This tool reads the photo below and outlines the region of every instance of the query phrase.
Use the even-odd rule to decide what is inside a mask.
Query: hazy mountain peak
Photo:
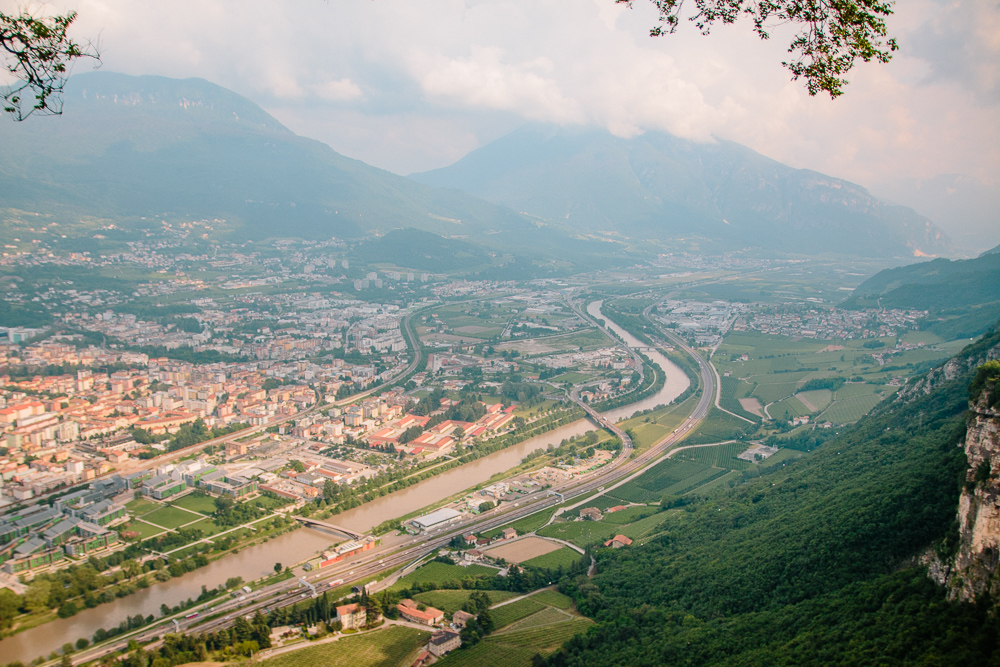
[[[664,238],[694,234],[738,244],[804,253],[833,252],[879,256],[938,255],[951,251],[949,238],[928,219],[907,208],[885,204],[859,185],[806,169],[795,169],[728,140],[700,144],[660,132],[647,132],[628,140],[598,129],[529,125],[474,151],[449,167],[412,176],[425,184],[461,189],[473,195],[543,218],[565,221],[582,231],[615,231],[627,236]]]

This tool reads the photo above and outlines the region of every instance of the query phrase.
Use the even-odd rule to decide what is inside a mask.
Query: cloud
[[[167,4],[136,0],[51,0],[50,6],[80,11],[78,35],[101,37],[107,69],[129,73],[206,78],[255,100],[299,133],[325,141],[346,154],[401,173],[441,166],[529,120],[598,125],[624,137],[655,129],[706,142],[716,137],[738,141],[778,160],[868,184],[962,172],[995,185],[1000,171],[1000,10],[995,0],[911,0],[897,4],[888,26],[902,46],[890,65],[859,64],[842,99],[811,98],[780,64],[795,28],[778,26],[765,43],[753,35],[749,24],[716,27],[706,38],[692,25],[682,25],[678,34],[654,39],[647,34],[657,17],[653,3],[637,0],[631,10],[610,0],[395,0],[277,3],[272,0],[172,0]]]
[[[314,86],[315,93],[321,98],[325,100],[337,102],[355,100],[362,97],[363,93],[360,87],[348,78],[344,78],[339,80],[329,81]]]

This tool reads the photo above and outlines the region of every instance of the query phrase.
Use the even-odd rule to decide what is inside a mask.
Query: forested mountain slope
[[[1000,316],[1000,254],[994,249],[975,258],[966,260],[937,259],[881,271],[858,286],[841,305],[847,308],[863,308],[874,307],[927,310],[929,314],[925,327],[947,339],[976,336],[987,330]]]
[[[729,491],[719,493],[677,516],[669,533],[641,547],[596,550],[597,576],[564,579],[561,588],[575,596],[581,609],[598,620],[598,626],[546,660],[549,665],[912,665],[997,665],[1000,628],[987,600],[977,604],[947,601],[945,590],[932,582],[917,561],[930,545],[945,555],[957,548],[956,509],[968,468],[962,444],[970,378],[986,357],[1000,355],[1000,331],[994,331],[897,399],[890,399],[849,431],[826,442],[807,458]]]

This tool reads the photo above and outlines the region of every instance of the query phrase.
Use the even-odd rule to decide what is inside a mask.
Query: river
[[[214,588],[230,577],[240,576],[249,581],[271,573],[276,562],[290,564],[307,559],[339,540],[334,535],[314,529],[301,528],[221,559],[178,578],[152,586],[127,597],[83,611],[67,619],[59,619],[0,640],[0,664],[18,660],[25,662],[59,649],[66,642],[75,642],[78,637],[90,638],[97,629],[116,626],[128,616],[158,614],[161,604],[173,606],[189,598],[197,597],[202,587]],[[515,467],[528,453],[593,429],[592,422],[582,419],[520,443],[335,516],[331,519],[334,523],[359,532],[365,532],[384,521],[410,513],[416,508],[425,507],[487,480],[495,474]],[[687,388],[688,380],[683,371],[659,352],[649,351],[645,353],[668,374],[665,385],[659,392],[638,402],[604,413],[617,421],[628,417],[636,412],[670,402]],[[587,310],[592,316],[606,320],[606,325],[632,346],[643,346],[633,336],[602,316],[600,310],[601,302],[594,302]]]

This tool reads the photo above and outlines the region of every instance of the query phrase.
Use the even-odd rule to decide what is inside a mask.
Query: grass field
[[[139,537],[138,539],[142,540],[159,535],[165,532],[164,528],[160,528],[144,522],[140,520],[134,520],[129,523],[125,529],[131,531],[138,533]]]
[[[462,608],[473,590],[447,590],[429,591],[415,595],[414,599],[427,605],[441,610],[450,614]],[[489,590],[484,592],[488,594],[493,605],[520,595],[514,592]]]
[[[430,638],[430,633],[407,627],[393,626],[378,631],[353,637],[345,637],[336,641],[308,647],[271,658],[262,663],[268,667],[313,667],[320,664],[326,667],[357,667],[361,665],[376,667],[394,667]]]
[[[143,516],[143,520],[147,521],[166,528],[175,529],[185,524],[199,520],[200,516],[184,510],[168,506],[159,509]]]
[[[620,527],[616,525],[592,521],[556,522],[538,531],[539,535],[561,539],[582,547],[598,542],[604,541],[618,532]]]
[[[560,567],[566,568],[571,566],[584,556],[577,552],[567,547],[562,547],[557,550],[536,557],[523,562],[526,565],[548,569],[556,569]]]
[[[186,527],[202,530],[203,536],[207,537],[226,530],[227,528],[218,525],[210,519],[203,519],[195,523]]]
[[[208,496],[199,496],[190,494],[168,504],[172,506],[178,507],[208,515],[212,514],[216,510],[213,498]]]
[[[160,504],[149,500],[145,498],[141,498],[131,501],[126,504],[127,511],[134,516],[140,516],[154,511],[164,506]]]
[[[396,590],[409,587],[412,583],[424,583],[433,582],[439,585],[451,581],[460,582],[464,577],[488,574],[495,574],[498,570],[478,565],[472,565],[465,567],[436,562],[431,562],[403,577],[393,585],[392,589]]]

